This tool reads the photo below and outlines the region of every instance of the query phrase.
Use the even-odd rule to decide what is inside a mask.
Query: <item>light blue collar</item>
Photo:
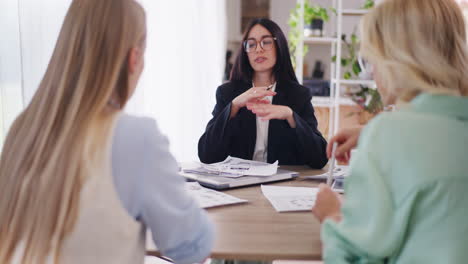
[[[420,95],[419,95],[411,101],[411,108],[417,111],[423,112],[427,112],[436,114],[449,116],[460,119],[468,121],[468,97],[460,96],[437,95],[425,93]]]

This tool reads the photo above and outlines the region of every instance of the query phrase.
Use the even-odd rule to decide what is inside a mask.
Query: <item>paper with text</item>
[[[220,206],[227,205],[242,203],[248,202],[246,200],[240,199],[230,195],[203,187],[197,182],[186,182],[186,188],[189,193],[197,202],[201,208],[208,208]]]
[[[264,162],[255,161],[242,159],[229,156],[223,161],[218,163],[208,164],[201,164],[204,169],[216,172],[234,174],[232,175],[256,176],[270,176],[276,174],[278,169],[278,161],[272,164]]]
[[[315,203],[316,198],[318,190],[318,188],[299,187],[295,187],[273,186],[262,185],[261,188],[264,195],[270,202],[276,211],[280,212],[303,211],[310,211]]]

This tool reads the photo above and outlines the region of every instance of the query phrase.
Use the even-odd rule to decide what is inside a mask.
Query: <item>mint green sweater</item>
[[[402,264],[433,263],[468,263],[468,97],[458,97],[423,94],[414,99],[407,108],[391,113],[384,113],[373,120],[364,130],[359,141],[358,150],[351,163],[351,174],[345,185],[345,201],[342,208],[343,220],[339,224],[327,219],[322,227],[322,238],[325,263],[398,263]]]

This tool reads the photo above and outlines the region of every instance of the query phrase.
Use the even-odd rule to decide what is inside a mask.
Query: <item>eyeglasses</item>
[[[274,45],[274,40],[275,42],[276,38],[271,36],[266,36],[268,37],[263,37],[260,42],[254,39],[248,39],[243,42],[244,49],[247,53],[254,52],[257,48],[257,44],[260,43],[260,47],[265,51],[271,50],[272,49]]]

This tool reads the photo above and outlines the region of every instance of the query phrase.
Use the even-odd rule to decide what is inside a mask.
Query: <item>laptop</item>
[[[188,164],[182,164],[182,167],[180,171],[180,174],[190,181],[195,181],[199,182],[202,186],[218,190],[224,190],[234,188],[273,182],[293,179],[299,176],[298,172],[291,171],[282,169],[278,169],[276,174],[269,176],[245,176],[234,178],[228,177],[224,177],[217,175],[211,175],[207,173],[201,172],[196,172],[198,168],[201,168],[200,164],[194,163]]]

